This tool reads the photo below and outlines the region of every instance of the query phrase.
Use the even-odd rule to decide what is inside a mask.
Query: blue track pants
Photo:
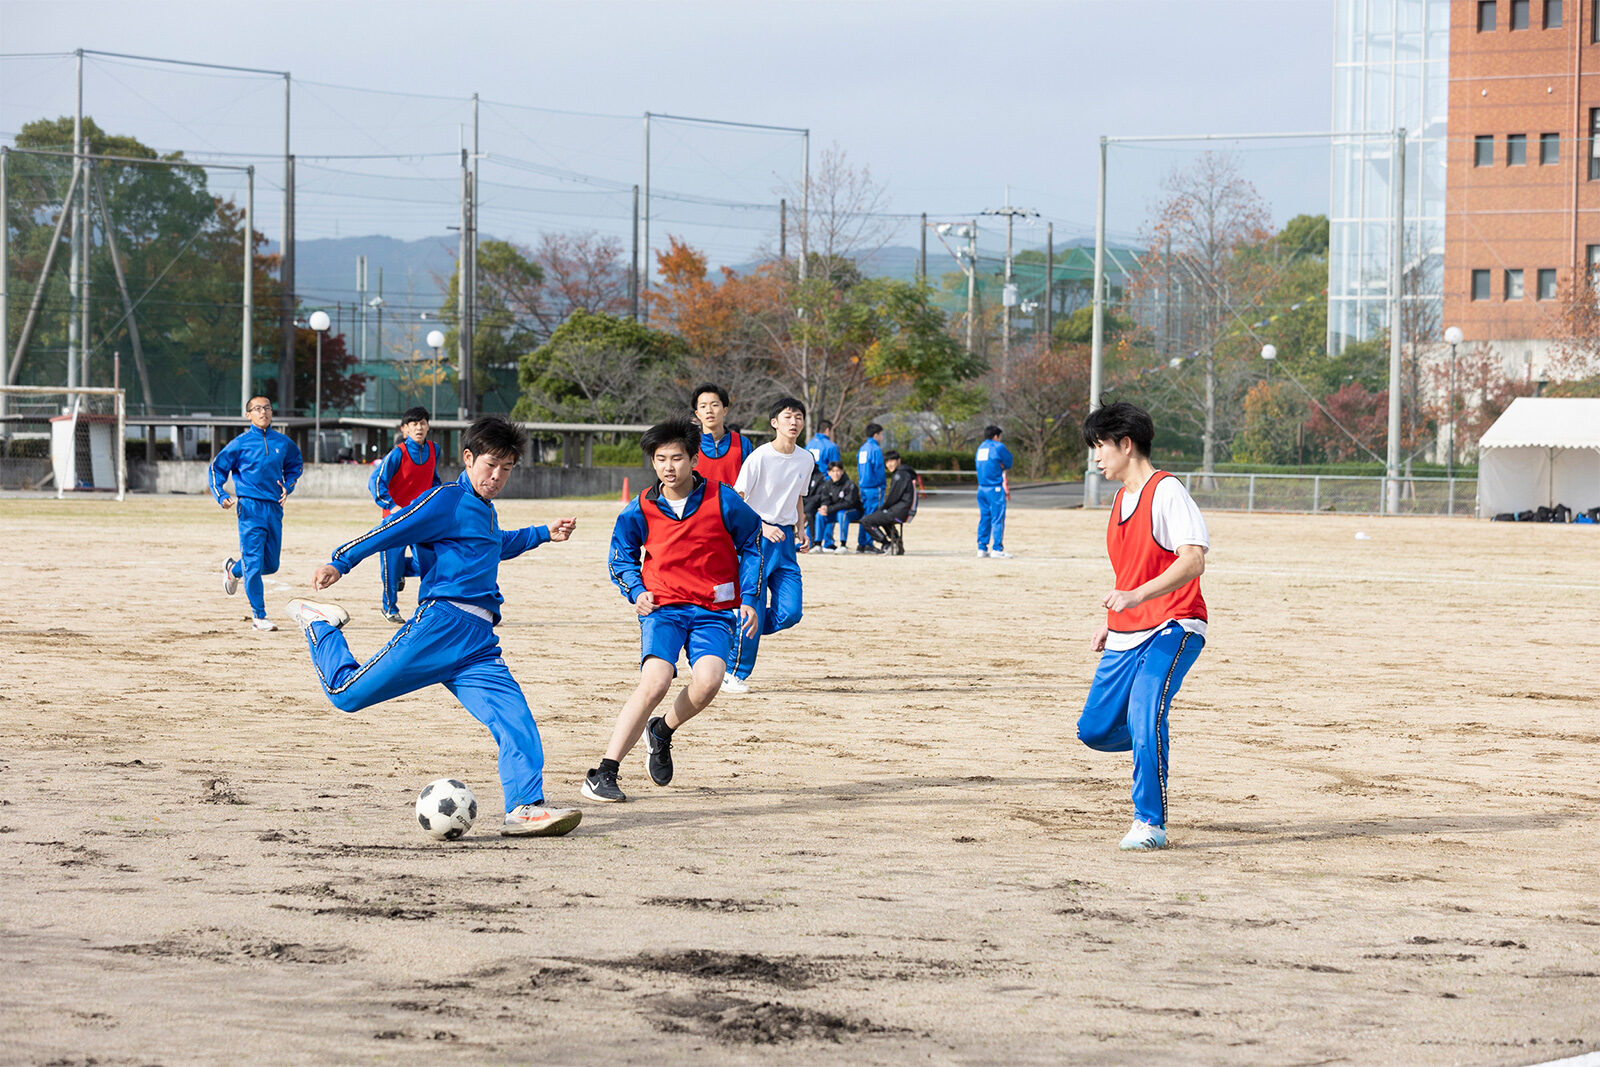
[[[245,592],[255,618],[266,618],[262,576],[276,573],[279,568],[282,539],[282,505],[278,502],[240,496],[236,498],[235,506],[240,542],[240,554],[232,570],[233,575],[244,580]]]
[[[862,513],[852,509],[835,511],[827,515],[818,514],[814,518],[811,539],[813,543],[833,547],[835,525],[837,526],[839,547],[847,549],[848,530],[849,524],[860,520]]]
[[[1078,738],[1088,746],[1103,752],[1134,752],[1132,799],[1138,819],[1159,828],[1166,825],[1169,734],[1168,725],[1171,703],[1187,673],[1204,646],[1205,639],[1169,622],[1136,649],[1103,652],[1078,724]]]
[[[980,487],[977,491],[979,518],[977,530],[977,548],[986,551],[992,546],[995,551],[1004,551],[1003,539],[1007,502],[1004,487]]]
[[[382,609],[386,614],[399,612],[398,594],[401,581],[406,577],[415,577],[419,573],[413,556],[404,546],[379,552],[380,574],[382,586]]]
[[[882,506],[885,493],[884,486],[872,489],[862,488],[860,492],[862,506],[861,515],[871,514]],[[871,547],[875,543],[865,528],[858,525],[857,542],[857,547]]]
[[[802,618],[802,578],[796,554],[793,527],[783,526],[785,538],[777,543],[761,538],[762,584],[761,593],[756,606],[760,627],[756,637],[746,637],[741,628],[736,628],[733,662],[729,669],[738,678],[747,679],[754,667],[761,637],[795,626]]]
[[[421,603],[415,615],[372,657],[362,664],[352,656],[342,631],[325,623],[314,623],[307,632],[312,661],[328,700],[341,711],[352,712],[436,684],[443,684],[468,711],[489,729],[499,748],[499,770],[507,812],[524,803],[543,803],[542,774],[544,759],[539,732],[525,697],[503,661],[493,625],[444,601],[431,600]]]

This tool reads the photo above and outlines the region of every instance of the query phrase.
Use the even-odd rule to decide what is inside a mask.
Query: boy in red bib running
[[[620,713],[604,758],[587,775],[581,793],[592,800],[617,803],[627,798],[616,782],[621,761],[644,734],[648,750],[647,769],[654,784],[665,786],[672,780],[671,742],[675,731],[710,704],[720,689],[731,657],[736,624],[749,637],[760,628],[757,607],[763,594],[761,559],[761,518],[729,487],[698,475],[700,431],[693,421],[682,417],[654,426],[643,435],[640,443],[660,482],[629,503],[615,523],[608,563],[612,580],[636,609],[641,627],[641,675],[639,685]],[[681,653],[687,653],[692,676],[665,715],[649,717],[670,689]]]
[[[1149,458],[1155,428],[1149,415],[1134,404],[1119,401],[1096,410],[1084,421],[1083,437],[1104,477],[1123,483],[1112,505],[1107,532],[1107,549],[1115,576],[1115,588],[1102,599],[1108,618],[1092,639],[1091,649],[1103,652],[1078,724],[1078,738],[1097,751],[1133,752],[1133,799],[1137,818],[1119,846],[1126,851],[1158,850],[1167,846],[1168,721],[1172,700],[1205,643],[1207,611],[1199,583],[1209,545],[1208,531],[1199,509],[1178,479],[1154,468]]]
[[[401,423],[402,441],[377,465],[369,482],[369,490],[385,518],[409,505],[428,490],[441,484],[437,472],[438,450],[436,445],[428,440],[430,413],[425,407],[415,406],[404,412]],[[406,576],[418,574],[413,558],[409,560],[404,546],[383,551],[380,555],[382,594],[381,611],[391,623],[402,623],[406,620],[399,610],[398,593]]]

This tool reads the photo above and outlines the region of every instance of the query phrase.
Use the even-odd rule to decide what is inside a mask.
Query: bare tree
[[[1181,349],[1198,352],[1204,361],[1203,427],[1203,469],[1209,473],[1215,466],[1218,397],[1217,348],[1228,327],[1238,319],[1238,309],[1251,303],[1248,282],[1236,268],[1241,250],[1264,243],[1269,236],[1270,217],[1267,205],[1250,182],[1242,178],[1232,157],[1208,152],[1184,169],[1175,169],[1161,182],[1164,196],[1146,236],[1152,257],[1168,256],[1187,296],[1173,331]]]

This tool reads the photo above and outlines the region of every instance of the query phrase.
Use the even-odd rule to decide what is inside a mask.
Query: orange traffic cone
[[[630,498],[630,484],[629,477],[625,475],[621,495],[620,502],[626,504]]]

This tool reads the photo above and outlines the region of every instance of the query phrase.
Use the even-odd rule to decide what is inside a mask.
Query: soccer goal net
[[[126,493],[126,415],[124,390],[108,388],[65,388],[22,386],[0,386],[0,488],[30,490],[54,489],[59,499],[68,492],[89,491],[112,493],[121,501]]]

